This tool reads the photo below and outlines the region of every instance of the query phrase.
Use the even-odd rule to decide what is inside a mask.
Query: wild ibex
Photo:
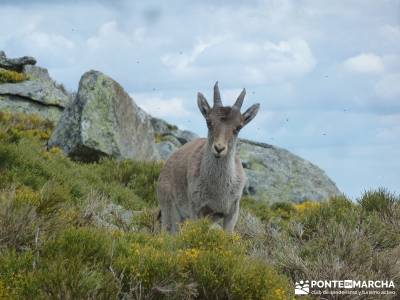
[[[161,219],[162,229],[172,232],[177,232],[178,224],[187,219],[195,219],[203,217],[209,217],[215,222],[223,218],[223,227],[227,232],[232,232],[237,221],[239,212],[239,203],[245,183],[245,174],[236,151],[239,130],[251,121],[256,115],[259,109],[259,104],[254,104],[241,115],[240,111],[245,95],[245,88],[241,93],[232,107],[223,106],[217,81],[214,88],[214,104],[211,109],[204,95],[198,92],[198,106],[207,123],[208,129],[208,139],[200,138],[186,144],[170,156],[163,168],[158,181],[157,194],[161,209]]]

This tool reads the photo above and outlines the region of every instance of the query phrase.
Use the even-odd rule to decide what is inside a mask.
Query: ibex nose
[[[225,146],[215,145],[214,144],[214,148],[218,154],[219,153],[220,153],[225,150]]]

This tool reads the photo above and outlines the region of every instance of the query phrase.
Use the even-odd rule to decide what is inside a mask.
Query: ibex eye
[[[211,126],[211,121],[210,120],[206,120],[207,126],[209,129]]]
[[[242,127],[240,126],[238,126],[235,130],[234,128],[234,133],[236,134],[240,132],[238,131],[240,131]]]

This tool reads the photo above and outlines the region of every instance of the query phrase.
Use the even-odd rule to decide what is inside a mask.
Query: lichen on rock
[[[154,132],[149,118],[133,101],[117,82],[100,72],[92,70],[84,74],[81,78],[77,95],[73,103],[66,109],[49,142],[49,146],[59,146],[67,154],[75,159],[86,161],[94,161],[103,156],[109,156],[122,159],[149,160],[158,159],[159,155],[154,142]]]

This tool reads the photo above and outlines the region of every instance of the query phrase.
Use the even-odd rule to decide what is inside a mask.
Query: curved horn
[[[218,85],[218,81],[217,81],[214,86],[214,107],[223,106]]]
[[[243,103],[244,98],[246,94],[246,92],[245,88],[244,88],[238,97],[234,105],[234,107],[238,108],[240,110]]]

